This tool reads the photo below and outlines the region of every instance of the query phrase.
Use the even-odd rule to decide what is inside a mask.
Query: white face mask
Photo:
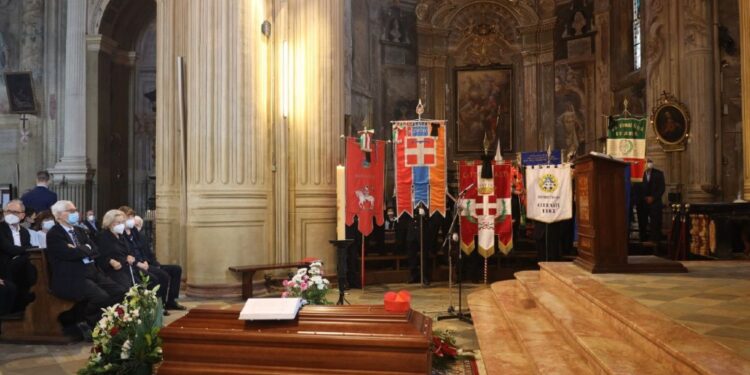
[[[17,216],[13,214],[9,214],[4,216],[4,219],[7,224],[12,225],[18,224],[20,222],[20,218]]]
[[[114,233],[118,234],[119,235],[125,232],[125,224],[121,223],[116,225],[113,228]]]
[[[42,222],[42,229],[46,231],[49,231],[55,224],[56,223],[52,220],[46,220]]]
[[[128,229],[131,229],[135,227],[135,220],[133,219],[127,219],[125,223]]]
[[[91,222],[95,221],[95,217],[94,215],[90,215],[87,217],[88,221],[92,221]]]

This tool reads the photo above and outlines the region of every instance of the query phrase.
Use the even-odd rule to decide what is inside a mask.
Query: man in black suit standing
[[[656,243],[661,239],[662,219],[662,213],[663,207],[662,198],[665,191],[665,180],[663,172],[655,168],[651,159],[648,159],[646,169],[644,173],[642,186],[640,192],[640,197],[637,208],[640,237],[642,242],[647,240]]]
[[[57,194],[48,189],[50,177],[49,173],[45,171],[39,171],[36,180],[37,183],[35,188],[25,193],[21,198],[26,208],[38,213],[50,209],[53,204],[58,201]]]
[[[101,309],[115,304],[122,300],[127,289],[108,278],[95,264],[95,259],[99,255],[96,246],[81,228],[76,226],[80,219],[75,205],[69,201],[62,200],[55,203],[51,208],[57,222],[47,234],[47,252],[52,272],[50,287],[53,295],[63,299],[79,302],[84,311],[86,323],[80,322],[78,326],[85,338],[89,339],[91,328],[101,318]]]
[[[4,220],[0,225],[0,278],[7,280],[17,288],[16,298],[10,312],[22,311],[35,297],[30,291],[31,287],[36,283],[37,275],[35,267],[31,264],[26,250],[31,247],[30,240],[30,232],[19,224],[25,218],[25,208],[21,200],[13,200],[5,204],[3,215]]]

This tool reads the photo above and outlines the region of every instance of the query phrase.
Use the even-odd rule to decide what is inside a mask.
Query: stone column
[[[714,168],[715,152],[715,90],[713,50],[713,34],[711,2],[700,0],[680,1],[681,19],[680,45],[684,46],[681,52],[680,66],[681,86],[681,98],[690,111],[691,122],[690,131],[690,142],[686,151],[689,170],[685,177],[686,187],[685,197],[688,202],[708,202],[714,200],[714,195],[710,193],[716,186]]]
[[[742,108],[743,172],[744,170],[743,185],[743,195],[745,200],[750,200],[750,2],[746,1],[739,1],[739,12],[741,64],[741,88]]]
[[[187,2],[175,1],[176,7],[187,7],[186,61],[187,71],[187,212],[186,245],[187,293],[197,296],[232,295],[239,293],[239,276],[228,271],[228,266],[269,263],[274,253],[271,226],[273,222],[273,183],[270,158],[272,148],[267,109],[269,92],[267,66],[268,43],[259,30],[264,17],[262,1],[210,0],[194,0]]]
[[[289,159],[290,259],[297,260],[307,257],[317,257],[323,260],[331,274],[335,269],[334,250],[328,241],[335,238],[335,167],[340,150],[339,135],[343,133],[344,113],[344,10],[339,0],[288,0],[288,37],[293,72],[291,82],[293,82],[288,125],[288,150],[277,150],[277,155],[287,154]]]
[[[61,199],[70,199],[83,209],[90,204],[91,198],[90,180],[92,171],[90,170],[86,151],[87,141],[86,130],[86,43],[85,36],[86,14],[86,0],[68,0],[67,7],[65,64],[65,75],[63,137],[64,136],[62,157],[51,172],[53,175],[58,194]]]
[[[55,167],[55,179],[59,180],[63,177],[72,182],[81,182],[85,181],[89,172],[86,151],[86,104],[85,99],[86,77],[86,44],[85,35],[86,13],[86,0],[68,0],[67,12],[65,67],[65,86],[64,97],[65,115],[63,124],[64,130],[63,156]]]

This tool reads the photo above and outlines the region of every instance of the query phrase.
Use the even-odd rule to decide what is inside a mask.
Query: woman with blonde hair
[[[137,279],[131,267],[131,265],[135,259],[123,235],[125,228],[126,214],[119,210],[108,210],[102,220],[102,228],[97,237],[97,243],[100,255],[96,260],[100,269],[115,282],[125,287],[131,287]]]

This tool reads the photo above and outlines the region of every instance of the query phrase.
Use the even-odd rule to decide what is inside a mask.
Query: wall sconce
[[[281,70],[281,110],[283,118],[287,118],[289,113],[290,79],[290,68],[289,48],[288,41],[283,41],[281,55],[282,53]]]

